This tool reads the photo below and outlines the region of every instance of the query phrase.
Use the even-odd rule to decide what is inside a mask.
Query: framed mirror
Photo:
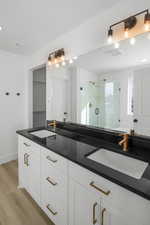
[[[47,119],[56,119],[56,120],[72,122],[80,124],[108,129],[118,131],[128,131],[132,129],[138,134],[143,135],[150,136],[150,105],[149,101],[150,97],[150,34],[146,33],[136,37],[133,43],[130,39],[123,40],[119,44],[107,45],[79,57],[78,58],[75,63],[69,66],[57,69],[48,69],[47,84],[48,89],[47,94]]]

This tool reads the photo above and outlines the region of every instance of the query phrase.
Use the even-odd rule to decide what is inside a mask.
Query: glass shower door
[[[120,85],[118,81],[101,81],[96,83],[91,81],[81,89],[81,123],[83,124],[106,128],[113,129],[119,128],[120,124],[119,119],[120,121]]]

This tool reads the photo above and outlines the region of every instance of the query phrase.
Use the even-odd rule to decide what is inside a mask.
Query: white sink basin
[[[36,131],[29,133],[40,138],[46,138],[47,137],[56,135],[56,133],[46,130],[38,130],[40,131]]]
[[[148,165],[148,163],[142,161],[117,153],[104,149],[100,149],[86,158],[88,158],[104,165],[118,171],[135,178],[138,179],[140,179]]]

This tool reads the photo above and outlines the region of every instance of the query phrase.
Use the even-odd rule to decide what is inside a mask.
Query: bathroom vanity
[[[51,127],[38,129],[39,130],[32,129],[17,131],[18,135],[19,148],[18,152],[19,166],[19,188],[25,188],[32,197],[53,222],[55,225],[150,225],[150,179],[149,154],[145,155],[146,150],[146,146],[143,145],[143,151],[141,150],[142,140],[138,139],[130,140],[132,146],[128,153],[124,153],[116,143],[118,140],[118,133],[114,134],[103,130],[100,131],[87,129],[76,125],[74,129],[70,129],[71,125],[66,126],[60,123],[54,132]],[[107,165],[107,160],[113,160],[109,164],[111,167]],[[126,169],[124,165],[124,161],[129,163],[125,163],[127,167]],[[78,133],[79,129],[82,133]]]

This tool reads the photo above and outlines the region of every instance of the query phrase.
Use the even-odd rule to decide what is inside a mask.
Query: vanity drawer
[[[54,224],[59,225],[66,225],[67,223],[67,204],[66,206],[66,207],[65,207],[61,205],[61,201],[59,199],[59,204],[55,203],[57,202],[52,200],[46,199],[45,198],[43,202],[42,200],[42,208],[43,210]]]
[[[41,152],[41,158],[42,162],[48,166],[48,167],[53,168],[54,168],[59,171],[62,175],[66,175],[67,173],[67,159],[66,159],[55,153],[50,150],[48,150],[44,148],[43,148]]]
[[[43,161],[41,164],[41,180],[42,194],[44,191],[45,185],[47,190],[50,196],[53,195],[54,197],[54,195],[58,196],[62,197],[60,196],[65,194],[63,193],[67,191],[67,176],[62,175],[62,173],[54,168],[52,167],[48,167],[50,166],[46,164],[45,165]]]
[[[97,175],[84,168],[81,167],[71,162],[69,162],[69,176],[74,180],[85,187],[85,188],[90,190],[94,192],[94,193],[98,193],[98,195],[105,198],[109,198],[110,199],[112,195],[113,194],[111,190],[111,186],[109,182],[110,181],[108,181],[100,176]]]
[[[33,145],[33,142],[28,139],[24,137],[19,135],[19,148],[23,151],[27,151],[31,149]]]

